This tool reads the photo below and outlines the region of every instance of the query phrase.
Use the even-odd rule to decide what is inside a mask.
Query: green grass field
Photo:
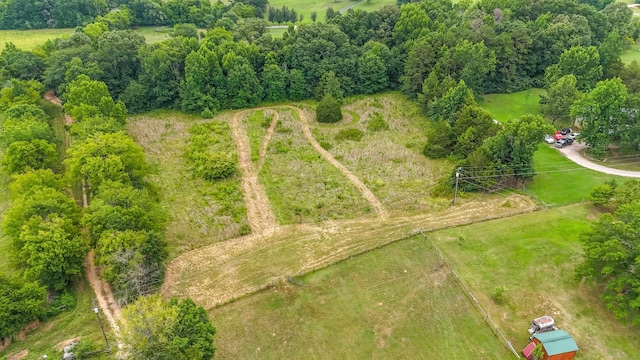
[[[439,268],[439,258],[421,235],[363,255],[299,279],[303,286],[284,285],[211,311],[218,333],[216,341],[218,359],[376,359],[380,358],[395,359],[468,359],[471,351],[477,359],[508,359],[512,357],[483,321],[481,316],[445,268]]]
[[[399,93],[384,94],[362,97],[343,107],[344,119],[335,125],[314,124],[314,135],[321,144],[326,144],[328,150],[337,159],[353,172],[370,188],[390,213],[394,215],[404,215],[420,213],[439,208],[440,203],[433,194],[433,190],[448,177],[453,165],[450,161],[428,159],[421,152],[427,140],[425,134],[428,121],[422,114],[418,106]],[[364,134],[362,140],[358,141],[340,139],[339,135],[350,130],[358,130]],[[315,114],[307,111],[309,119]]]
[[[527,113],[541,115],[539,103],[540,96],[547,92],[543,89],[533,88],[528,90],[507,94],[490,94],[484,95],[484,99],[479,105],[493,115],[498,121],[505,122],[517,118],[522,115]]]
[[[232,199],[237,199],[239,194],[239,178],[228,180],[234,184],[220,183],[213,184],[194,176],[185,158],[189,137],[189,128],[193,125],[204,121],[199,118],[175,112],[158,111],[130,118],[128,122],[128,131],[143,148],[148,159],[157,170],[150,178],[150,182],[155,186],[159,193],[161,206],[167,211],[170,217],[166,232],[169,245],[170,259],[183,252],[216,242],[239,236],[240,229],[245,223],[234,222],[225,212],[245,205],[243,201],[232,203]],[[228,203],[219,200],[220,186],[235,190],[230,193]]]
[[[303,14],[303,23],[312,23],[311,17],[311,13],[315,11],[317,14],[317,21],[325,21],[326,10],[330,7],[337,12],[341,9],[356,3],[359,2],[354,0],[336,0],[332,1],[328,0],[298,0],[294,1],[290,0],[269,0],[269,6],[275,8],[282,8],[282,6],[286,6],[290,9],[294,9],[299,14]],[[352,9],[356,10],[373,11],[383,7],[386,5],[395,5],[397,0],[373,0],[367,1],[365,0]]]
[[[624,50],[622,54],[621,55],[621,59],[624,64],[628,64],[635,60],[636,62],[640,63],[640,49],[637,43]]]
[[[622,181],[622,178],[598,172],[581,167],[563,156],[554,148],[543,144],[535,154],[534,159],[536,170],[538,174],[534,176],[533,182],[526,185],[525,192],[549,204],[565,205],[583,201],[588,201],[588,196],[592,188],[614,178]]]
[[[259,180],[264,186],[277,220],[281,224],[316,222],[326,220],[355,218],[372,215],[371,208],[356,187],[334,167],[323,159],[319,153],[314,150],[303,135],[300,121],[295,119],[291,111],[280,111],[280,119],[271,139],[265,163],[259,174]],[[255,139],[250,138],[251,143],[257,143]]]
[[[519,216],[512,218],[482,223],[436,232],[429,237],[445,254],[451,264],[465,280],[480,302],[513,343],[518,351],[528,343],[527,327],[533,318],[546,314],[554,317],[558,326],[571,334],[580,348],[577,359],[634,359],[640,351],[639,329],[625,326],[615,319],[599,298],[596,289],[576,279],[574,269],[581,260],[581,246],[579,242],[579,234],[590,226],[588,219],[594,219],[596,215],[588,205],[574,205]],[[506,287],[503,304],[496,303],[492,297],[496,289],[502,286]]]
[[[0,49],[4,49],[6,43],[11,42],[19,48],[25,50],[30,50],[44,43],[49,40],[70,35],[76,30],[67,28],[65,29],[50,29],[28,30],[0,30]],[[141,27],[134,30],[145,37],[147,43],[155,43],[170,38],[168,33],[161,31],[156,31],[157,27]],[[165,28],[160,28],[161,30]]]

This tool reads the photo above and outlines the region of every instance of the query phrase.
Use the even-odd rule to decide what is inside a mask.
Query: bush
[[[212,181],[228,178],[235,173],[235,163],[230,155],[221,153],[211,153],[201,159],[197,165],[196,163],[196,174],[207,180]]]
[[[316,108],[316,118],[318,122],[327,123],[336,123],[342,119],[342,114],[340,104],[333,98],[331,94],[326,94],[320,102]]]
[[[209,108],[205,108],[200,114],[203,119],[208,119],[213,117],[213,113]]]
[[[368,126],[368,130],[372,132],[382,131],[384,130],[388,130],[389,128],[388,124],[385,122],[381,114],[379,113],[375,113],[374,117],[369,121]]]
[[[496,304],[500,304],[500,305],[505,303],[505,294],[507,290],[506,286],[495,287],[492,297]]]
[[[614,190],[610,184],[603,184],[593,188],[589,195],[589,198],[593,205],[598,206],[604,205],[610,202],[614,194]]]
[[[353,128],[351,129],[344,129],[339,131],[335,138],[336,141],[342,141],[346,140],[353,141],[361,141],[364,136],[364,134],[361,130]]]
[[[56,163],[58,159],[58,155],[55,144],[50,143],[44,140],[34,140],[32,141],[18,141],[11,144],[7,149],[2,160],[2,164],[6,166],[7,171],[12,174],[16,174],[23,173],[32,169],[37,170],[37,169],[52,168]]]

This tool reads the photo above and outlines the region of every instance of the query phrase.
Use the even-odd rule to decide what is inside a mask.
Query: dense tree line
[[[637,271],[640,261],[640,238],[637,233],[640,222],[640,203],[638,199],[640,195],[640,181],[633,179],[618,185],[615,180],[597,187],[593,190],[590,196],[594,204],[607,207],[611,212],[602,213],[597,222],[587,231],[581,235],[583,245],[585,260],[577,269],[577,276],[585,278],[595,283],[603,285],[600,289],[603,300],[619,319],[634,325],[640,325],[640,276]]]
[[[0,29],[17,29],[66,28],[86,25],[97,20],[104,20],[111,22],[122,18],[118,16],[118,12],[127,12],[130,21],[125,25],[147,26],[172,25],[182,23],[193,23],[200,27],[211,27],[216,25],[226,27],[230,27],[238,18],[263,17],[267,4],[267,0],[237,0],[226,4],[220,1],[214,2],[207,0],[91,0],[52,0],[44,1],[22,0],[0,0]]]
[[[268,15],[268,20],[273,23],[296,22],[298,19],[298,14],[294,9],[290,9],[286,6],[281,7],[280,9],[276,8],[269,8]]]

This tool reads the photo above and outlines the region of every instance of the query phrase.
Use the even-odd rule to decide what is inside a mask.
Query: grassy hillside
[[[574,269],[581,260],[580,233],[590,226],[590,220],[596,216],[587,205],[574,205],[545,211],[522,215],[513,218],[481,223],[437,232],[429,237],[445,254],[454,268],[461,274],[481,302],[518,349],[522,349],[528,342],[527,328],[532,319],[546,314],[554,317],[559,327],[572,334],[581,350],[577,353],[580,359],[626,359],[635,358],[640,350],[640,344],[637,340],[640,330],[623,325],[606,309],[594,288],[576,279]],[[496,303],[492,297],[498,287],[506,287],[503,303]]]
[[[508,359],[512,357],[493,334],[446,268],[439,267],[439,258],[420,235],[410,239],[366,254],[296,280],[304,286],[285,285],[214,310],[211,313],[218,330],[216,358],[221,359],[308,359],[422,358],[443,359],[464,359],[472,351],[478,359]]]
[[[354,0],[336,0],[332,1],[328,0],[271,0],[268,5],[274,8],[282,8],[282,6],[286,6],[290,9],[294,9],[299,14],[303,14],[303,23],[312,23],[311,17],[311,13],[315,11],[317,14],[317,21],[325,21],[326,10],[330,7],[337,12],[345,7],[359,3],[358,5],[353,8],[354,10],[373,11],[383,7],[386,5],[395,5],[397,0],[366,0],[362,1]]]

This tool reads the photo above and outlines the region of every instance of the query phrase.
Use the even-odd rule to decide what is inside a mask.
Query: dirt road
[[[248,111],[242,111],[235,114],[230,122],[231,132],[237,147],[239,168],[242,176],[242,186],[247,212],[248,221],[251,227],[253,234],[272,234],[276,226],[276,221],[264,188],[259,182],[258,178],[258,174],[251,159],[251,150],[245,124],[242,120]]]
[[[90,251],[85,260],[85,275],[93,290],[99,306],[114,332],[117,344],[117,348],[120,349],[124,346],[121,341],[119,325],[120,315],[120,308],[115,300],[110,286],[99,278],[96,266],[95,268],[93,251]],[[56,96],[53,90],[46,93],[44,97],[49,102],[62,107],[60,99]],[[65,112],[64,119],[65,125],[73,125],[73,119]],[[88,207],[87,199],[83,183],[83,206]],[[119,353],[118,358],[121,358],[123,355]]]
[[[634,171],[623,170],[611,168],[595,163],[585,158],[580,152],[587,147],[584,143],[574,143],[573,145],[558,149],[563,155],[572,161],[586,168],[603,173],[625,177],[640,178],[640,172]]]

